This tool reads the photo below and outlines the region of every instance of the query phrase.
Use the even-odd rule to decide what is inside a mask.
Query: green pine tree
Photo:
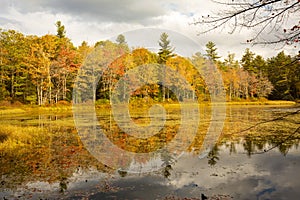
[[[209,59],[215,63],[217,60],[218,59],[220,58],[217,53],[217,48],[214,46],[216,46],[214,42],[210,41],[206,44],[206,53],[207,53],[206,55]]]
[[[161,64],[165,65],[168,59],[175,56],[173,53],[174,49],[170,44],[170,40],[167,38],[169,37],[167,33],[165,33],[165,32],[161,34],[159,42],[159,46],[161,47],[158,53],[159,57],[158,61],[160,65]],[[166,71],[162,72],[163,78],[164,79],[162,85],[162,100],[164,103],[166,94],[166,89],[164,85],[165,79],[167,77],[163,76],[165,75],[165,72]]]

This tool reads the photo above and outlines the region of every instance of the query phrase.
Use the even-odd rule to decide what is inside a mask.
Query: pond
[[[300,117],[299,106],[238,106],[232,105],[226,107],[226,118],[221,125],[222,131],[213,137],[207,136],[213,120],[212,108],[208,106],[199,106],[200,116],[195,115],[193,108],[182,113],[178,106],[166,106],[164,112],[160,115],[147,115],[147,109],[130,109],[131,120],[139,126],[130,134],[125,133],[131,130],[125,114],[112,112],[109,108],[100,108],[95,110],[95,116],[96,125],[90,120],[77,122],[81,114],[74,114],[71,109],[63,111],[47,111],[40,109],[29,109],[24,112],[12,113],[1,113],[0,118],[0,169],[1,174],[0,191],[0,199],[297,199],[300,195],[300,153],[299,144],[300,134],[299,127]],[[137,135],[136,130],[148,130],[149,123],[153,129],[151,134]],[[191,124],[181,129],[180,126],[185,116]],[[102,131],[102,136],[90,134],[92,128],[97,132]],[[210,148],[204,148],[206,141],[210,141]],[[178,137],[179,130],[183,136]],[[115,119],[120,114],[119,121]],[[84,114],[91,112],[84,110]],[[160,120],[164,120],[161,126]],[[171,148],[165,148],[168,144]],[[80,125],[85,124],[85,128]]]

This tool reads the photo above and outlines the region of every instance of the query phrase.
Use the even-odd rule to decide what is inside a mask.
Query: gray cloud
[[[109,38],[120,33],[146,27],[167,29],[177,31],[183,33],[188,36],[195,36],[195,40],[205,48],[205,44],[209,41],[215,42],[220,56],[226,57],[229,52],[236,53],[236,58],[240,60],[245,48],[249,47],[259,54],[266,56],[275,55],[275,50],[269,47],[252,47],[248,45],[242,45],[241,42],[245,42],[252,33],[247,30],[243,30],[232,35],[227,34],[226,30],[219,32],[212,32],[208,34],[196,36],[197,30],[200,31],[200,26],[189,25],[192,21],[206,14],[219,9],[218,5],[215,4],[210,1],[200,0],[194,0],[186,2],[186,0],[143,0],[145,1],[137,0],[1,0],[0,13],[0,22],[1,28],[18,30],[26,34],[35,34],[42,35],[46,33],[55,33],[55,21],[60,20],[66,26],[67,32],[67,36],[71,38],[75,45],[80,45],[83,40],[87,40],[91,44],[102,39]],[[180,44],[182,47],[186,44]]]
[[[41,11],[45,11],[50,12],[55,14],[60,13],[68,14],[84,21],[87,20],[100,22],[137,23],[144,24],[155,23],[155,17],[165,14],[165,10],[163,9],[158,1],[151,1],[129,0],[113,0],[115,1],[107,0],[70,0],[66,1],[58,0],[37,0],[17,1],[15,0],[14,6],[19,12],[24,13],[34,12]]]
[[[0,25],[11,23],[12,24],[20,25],[21,23],[18,21],[13,19],[9,19],[5,17],[1,17],[0,15]]]
[[[170,46],[171,45],[174,49],[174,53],[175,53],[182,56],[187,56],[187,57],[191,56],[197,52],[199,52],[203,53],[203,51],[199,44],[192,39],[187,36],[175,31],[166,29],[154,28],[143,28],[141,29],[137,29],[135,30],[122,33],[125,36],[127,43],[135,48],[138,47],[145,47],[151,50],[151,51],[158,52],[159,48],[160,48],[158,42],[162,33],[165,32],[169,35],[169,38],[171,42]],[[114,41],[115,39],[116,38],[111,39]]]
[[[0,13],[3,14],[1,15],[6,14],[10,11],[7,10],[13,5],[7,0],[3,0],[2,2],[1,0]]]

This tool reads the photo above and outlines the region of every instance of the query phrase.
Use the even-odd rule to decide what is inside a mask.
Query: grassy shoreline
[[[241,101],[233,102],[235,101],[231,102],[226,102],[227,105],[294,105],[298,104],[294,101],[275,100],[268,100],[266,101]]]
[[[70,105],[64,105],[42,106],[22,105],[14,106],[16,105],[2,106],[0,104],[0,115],[9,114],[21,114],[26,113],[26,112],[35,110],[36,111],[52,111],[56,112],[67,111],[71,111],[72,109],[72,104],[68,104]],[[278,106],[283,105],[281,106],[295,105],[300,103],[298,101],[298,103],[294,101],[272,100],[268,100],[266,101],[240,101],[226,102],[226,105],[242,105],[240,106],[249,105],[273,105]],[[111,104],[107,103],[102,103],[104,104],[96,104],[97,109],[98,108],[105,108],[105,107],[109,108]],[[163,105],[167,107],[175,107],[179,105],[178,103],[164,103]],[[212,103],[208,102],[202,102],[198,105],[208,106]],[[215,102],[217,103],[213,103],[213,104],[218,105],[218,104],[223,105],[223,103],[221,103]],[[136,107],[142,106],[142,104],[140,104]],[[187,105],[190,103],[184,103]]]

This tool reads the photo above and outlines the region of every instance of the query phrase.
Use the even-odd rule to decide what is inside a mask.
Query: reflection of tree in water
[[[289,150],[294,146],[298,147],[299,143],[299,135],[295,134],[298,132],[294,132],[288,135],[284,134],[270,135],[266,135],[260,134],[262,135],[251,136],[249,135],[244,138],[244,142],[243,145],[244,149],[247,153],[248,157],[254,154],[258,154],[265,153],[275,148],[279,148],[277,149],[285,156],[286,156]]]
[[[118,170],[119,175],[122,177],[126,177],[128,173],[126,172],[128,171],[122,170]]]
[[[250,137],[246,136],[245,138],[245,142],[243,144],[244,150],[248,153],[246,154],[250,157],[252,154],[255,148],[254,149],[253,139]]]
[[[70,177],[77,171],[79,167],[85,170],[88,170],[93,167],[102,172],[111,172],[112,170],[97,160],[85,149],[75,133],[74,129],[63,124],[56,127],[55,120],[48,125],[41,128],[33,126],[25,127],[18,127],[16,132],[9,132],[9,137],[13,137],[20,132],[24,133],[22,138],[18,138],[19,146],[15,145],[8,146],[8,141],[4,141],[1,143],[2,147],[6,145],[10,148],[1,148],[0,171],[0,176],[3,176],[2,188],[14,188],[24,183],[29,182],[43,181],[51,183],[57,182],[59,185],[59,189],[62,193],[67,189],[68,179]],[[12,131],[17,129],[13,127]]]
[[[209,152],[207,157],[208,159],[208,163],[210,166],[214,166],[217,162],[218,159],[219,161],[219,149],[218,144],[215,144],[211,151]]]
[[[236,147],[234,142],[230,142],[230,147],[229,145],[230,149],[230,154],[235,153],[237,152]]]
[[[162,166],[163,167],[162,174],[163,174],[165,178],[169,178],[170,177],[172,168],[172,164],[176,163],[175,162],[175,159],[169,151],[165,148],[161,150],[161,159],[163,163]]]
[[[62,193],[67,190],[67,188],[68,182],[66,177],[62,177],[60,180],[59,184],[60,192]]]
[[[284,111],[284,113],[275,113],[276,117],[272,119],[259,122],[235,134],[239,134],[255,129],[255,131],[248,134],[243,138],[243,146],[248,156],[255,154],[260,154],[265,153],[272,150],[276,148],[285,156],[292,147],[295,146],[297,147],[299,145],[300,133],[299,119],[300,110],[298,109],[293,112]]]
[[[284,126],[280,129],[272,125],[267,127],[263,127],[262,130],[249,134],[235,141],[235,142],[223,140],[223,141],[216,144],[208,154],[207,159],[208,157],[208,164],[211,166],[215,166],[219,158],[220,145],[228,149],[230,153],[237,153],[236,146],[240,144],[240,140],[241,141],[243,149],[249,157],[255,154],[262,154],[272,150],[273,149],[278,149],[280,153],[284,156],[286,156],[291,148],[295,147],[296,149],[299,145],[300,137],[300,126],[295,131],[291,132],[290,129],[286,129],[286,126]],[[277,129],[274,133],[269,129]]]

